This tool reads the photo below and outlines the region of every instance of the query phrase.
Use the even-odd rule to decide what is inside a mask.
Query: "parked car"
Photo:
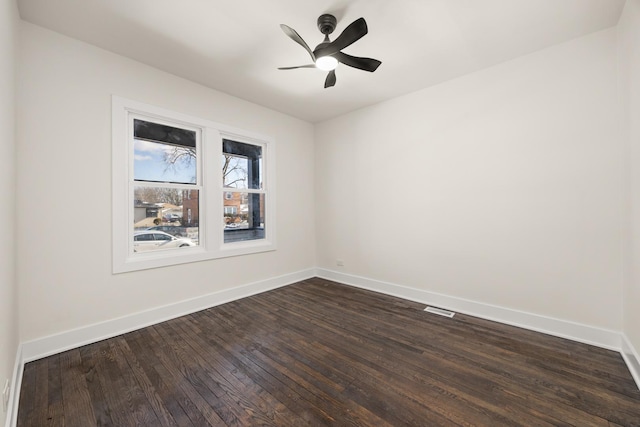
[[[161,231],[169,234],[176,237],[181,237],[186,236],[185,228],[184,227],[168,225],[161,225],[159,226],[155,226],[147,228],[146,230],[157,231]]]
[[[140,252],[152,250],[186,247],[195,246],[195,244],[191,239],[185,238],[178,238],[162,231],[150,230],[134,232],[134,252]]]

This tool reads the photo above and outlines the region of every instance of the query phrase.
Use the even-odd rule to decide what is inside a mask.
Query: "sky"
[[[169,167],[164,160],[164,153],[172,151],[174,147],[168,144],[159,143],[135,139],[134,142],[134,179],[138,180],[162,182],[185,183],[196,184],[196,162],[192,161],[187,165],[180,163]]]

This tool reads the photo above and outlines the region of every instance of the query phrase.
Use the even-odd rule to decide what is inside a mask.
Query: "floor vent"
[[[452,319],[455,314],[455,312],[449,311],[444,309],[428,306],[424,309],[424,311],[442,316],[447,317]]]

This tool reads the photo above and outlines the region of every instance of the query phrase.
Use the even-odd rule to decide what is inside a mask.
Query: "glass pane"
[[[265,223],[264,219],[265,203],[265,195],[245,192],[225,192],[223,197],[224,213],[224,242],[227,243],[238,241],[265,239]]]
[[[196,184],[196,132],[192,131],[140,120],[134,120],[134,179],[138,181],[163,182],[190,184]]]
[[[248,189],[263,189],[262,161],[262,147],[260,146],[227,140],[223,140],[222,168],[223,178],[223,184],[225,188]]]
[[[134,251],[139,252],[195,246],[199,245],[199,191],[168,188],[148,187],[136,187],[134,191],[134,219],[133,224],[134,238]]]
[[[222,159],[223,161],[223,183],[224,187],[228,188],[247,189],[249,184],[249,160],[243,157],[226,154],[224,154]]]

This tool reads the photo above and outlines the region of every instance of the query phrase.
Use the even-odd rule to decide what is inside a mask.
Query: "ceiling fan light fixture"
[[[318,28],[325,38],[313,51],[309,46],[295,30],[284,24],[279,25],[284,33],[292,40],[304,48],[312,59],[312,63],[290,67],[279,67],[280,70],[289,70],[301,68],[316,68],[328,72],[324,84],[325,89],[336,85],[336,69],[339,63],[358,69],[370,72],[375,71],[382,61],[370,58],[352,56],[341,51],[368,34],[368,29],[365,19],[361,17],[349,24],[333,42],[328,37],[334,30],[338,21],[333,15],[325,14],[318,17]]]
[[[338,60],[332,56],[321,56],[323,57],[316,58],[316,62],[315,63],[316,67],[322,70],[327,71],[335,70],[338,65]]]

